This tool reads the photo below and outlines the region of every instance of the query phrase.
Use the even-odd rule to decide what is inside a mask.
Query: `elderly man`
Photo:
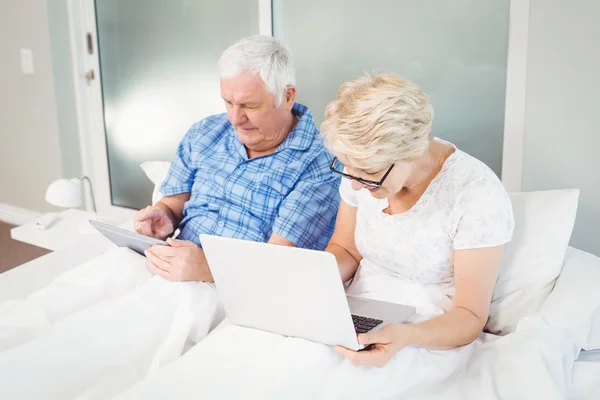
[[[43,398],[110,397],[177,358],[185,349],[201,340],[224,317],[215,285],[204,281],[213,281],[199,242],[199,233],[206,233],[323,250],[332,232],[338,205],[338,177],[328,169],[333,157],[325,150],[308,108],[295,103],[294,72],[290,53],[273,38],[257,36],[245,39],[226,50],[220,61],[222,94],[228,114],[211,116],[195,124],[183,138],[161,191],[165,196],[158,204],[140,211],[135,218],[136,229],[142,233],[161,238],[171,235],[176,228],[180,229],[179,240],[169,240],[171,246],[153,246],[147,254],[147,261],[153,272],[167,279],[195,281],[175,284],[149,274],[135,254],[111,251],[101,258],[75,269],[23,306],[33,315],[23,317],[21,308],[15,308],[15,319],[4,313],[11,328],[16,320],[23,321],[27,334],[23,340],[18,329],[0,335],[9,348],[0,358],[0,388],[12,398]],[[28,320],[43,323],[43,339],[30,334]],[[32,371],[36,385],[23,384]],[[49,316],[40,320],[37,314]],[[56,309],[63,303],[70,306]],[[33,311],[36,303],[40,312]]]
[[[199,234],[203,233],[315,249],[324,249],[333,231],[339,200],[338,189],[339,179],[328,170],[332,159],[323,144],[308,108],[295,102],[296,93],[294,68],[291,53],[273,37],[257,35],[243,39],[226,50],[219,61],[221,94],[228,113],[208,117],[192,126],[182,140],[169,173],[161,188],[164,198],[154,206],[143,209],[135,216],[135,228],[139,233],[158,238],[168,237],[179,226],[180,232],[178,239],[166,239],[171,246],[154,246],[146,252],[149,266],[153,272],[169,280],[182,281],[213,281],[212,275],[199,241]]]

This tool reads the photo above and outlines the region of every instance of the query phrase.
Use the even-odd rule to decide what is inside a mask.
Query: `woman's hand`
[[[358,335],[358,343],[364,345],[373,345],[370,350],[353,351],[337,345],[334,350],[350,360],[354,365],[382,367],[386,365],[393,356],[402,349],[410,344],[409,342],[411,331],[411,324],[406,324],[393,323],[385,326],[381,329],[377,331]]]
[[[407,346],[414,346],[428,349],[445,350],[467,345],[475,340],[481,332],[488,318],[490,304],[501,261],[504,245],[495,247],[460,250],[454,250],[454,263],[455,295],[452,306],[449,311],[425,321],[413,324],[390,324],[384,327],[380,331],[359,335],[358,342],[365,345],[374,344],[373,349],[356,352],[337,346],[336,350],[357,365],[374,366],[383,367],[398,351]]]

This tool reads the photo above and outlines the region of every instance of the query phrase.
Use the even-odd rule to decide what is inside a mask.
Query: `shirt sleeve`
[[[339,187],[339,192],[341,199],[345,201],[348,204],[353,207],[358,207],[358,192],[352,188],[352,184],[351,180],[347,179],[341,179]]]
[[[340,178],[327,169],[330,162],[327,153],[323,152],[311,164],[292,190],[286,197],[281,204],[273,226],[273,233],[283,237],[302,248],[310,248],[322,250],[318,244],[323,235],[332,235],[339,204],[338,186]]]
[[[457,203],[457,209],[459,216],[453,244],[454,250],[459,250],[492,247],[502,245],[511,241],[514,229],[514,220],[512,206],[509,196],[500,181],[495,176],[477,185],[467,188]]]
[[[192,168],[191,161],[193,137],[194,139],[196,130],[193,126],[184,136],[177,149],[176,154],[165,179],[160,188],[160,192],[165,196],[169,196],[184,193],[191,192],[195,174],[195,169]]]

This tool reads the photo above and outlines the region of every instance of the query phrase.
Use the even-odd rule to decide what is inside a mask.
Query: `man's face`
[[[269,91],[259,75],[248,72],[244,72],[237,77],[230,79],[221,79],[221,95],[225,102],[229,119],[236,131],[240,141],[249,149],[259,151],[276,147],[285,137],[290,126],[290,112],[293,106],[295,98],[295,87],[288,85],[282,103],[276,107],[276,99]]]

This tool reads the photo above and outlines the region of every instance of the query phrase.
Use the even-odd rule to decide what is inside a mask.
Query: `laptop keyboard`
[[[365,333],[371,330],[383,322],[382,320],[365,317],[356,315],[352,315],[354,326],[357,333]]]

